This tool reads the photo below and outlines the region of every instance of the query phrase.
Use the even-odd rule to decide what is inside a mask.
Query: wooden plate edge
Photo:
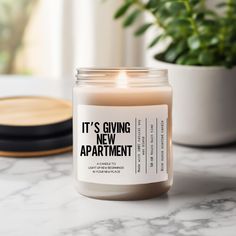
[[[0,156],[5,157],[17,157],[21,158],[28,157],[37,157],[48,156],[60,154],[73,151],[72,150],[72,146],[68,147],[66,147],[58,149],[44,151],[28,152],[14,152],[0,151]]]

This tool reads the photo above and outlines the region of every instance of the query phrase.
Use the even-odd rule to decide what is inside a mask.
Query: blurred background
[[[105,2],[101,0],[32,0],[0,0],[0,73],[7,75],[23,75],[52,78],[56,79],[71,76],[77,66],[109,66],[132,65],[139,65],[144,64],[142,50],[143,40],[133,38],[131,30],[123,31],[120,22],[112,20],[114,12],[122,1],[117,0],[113,0]]]
[[[141,18],[132,28],[124,30],[120,22],[112,20],[115,11],[122,2],[122,0],[47,0],[0,0],[0,74],[13,75],[17,74],[22,75],[52,78],[56,79],[60,78],[71,77],[74,72],[76,67],[83,66],[152,66],[156,62],[152,59],[153,55],[152,50],[146,50],[147,43],[152,36],[151,30],[145,37],[138,38],[133,36],[133,29],[146,20]],[[209,4],[215,5],[217,1],[209,1]],[[157,48],[152,49],[157,51]]]

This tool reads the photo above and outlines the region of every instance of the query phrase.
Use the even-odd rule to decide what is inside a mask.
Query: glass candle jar
[[[74,146],[74,175],[78,191],[83,195],[90,197],[99,199],[122,200],[131,200],[151,198],[167,192],[170,188],[173,180],[172,159],[172,89],[168,82],[167,70],[151,69],[142,68],[138,69],[124,69],[82,69],[78,70],[77,79],[73,92],[73,105],[74,113],[73,118]]]

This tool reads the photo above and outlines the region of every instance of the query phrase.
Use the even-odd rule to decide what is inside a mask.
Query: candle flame
[[[117,83],[118,87],[127,87],[128,82],[127,77],[128,77],[126,71],[120,71],[117,78]]]

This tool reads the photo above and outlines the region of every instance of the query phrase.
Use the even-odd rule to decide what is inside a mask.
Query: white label
[[[77,110],[77,143],[76,148],[77,158],[77,178],[81,181],[104,184],[128,185],[160,182],[168,180],[167,162],[168,138],[168,105],[138,106],[106,106],[78,105]]]

